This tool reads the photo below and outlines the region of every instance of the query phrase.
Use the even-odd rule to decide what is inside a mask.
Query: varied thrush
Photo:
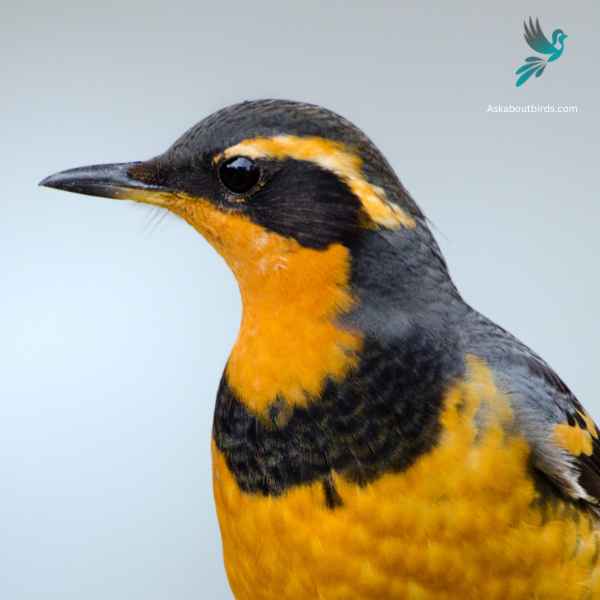
[[[600,444],[596,424],[564,383],[536,353],[466,303],[455,286],[426,219],[375,145],[351,122],[319,106],[277,99],[242,102],[219,111],[192,127],[165,152],[147,161],[76,168],[47,177],[40,185],[86,194],[136,201],[163,207],[186,220],[220,252],[236,276],[244,305],[240,331],[225,368],[217,396],[212,443],[214,489],[229,583],[237,600],[537,599],[581,600],[599,597]]]

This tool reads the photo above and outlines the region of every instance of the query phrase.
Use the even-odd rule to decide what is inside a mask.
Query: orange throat
[[[327,380],[340,381],[356,364],[363,339],[358,332],[342,327],[338,319],[353,307],[354,302],[349,289],[350,254],[347,248],[337,243],[321,250],[304,247],[295,240],[267,231],[241,215],[222,212],[206,202],[195,200],[171,208],[201,232],[224,258],[236,276],[242,297],[243,312],[240,330],[226,368],[228,383],[242,402],[255,413],[261,413],[279,398],[289,405],[304,405],[320,394]]]
[[[274,263],[263,273],[256,270],[238,278],[243,301],[243,315],[239,335],[231,354],[227,368],[229,384],[245,404],[256,412],[260,412],[279,397],[291,405],[302,405],[320,394],[327,377],[339,381],[357,362],[357,352],[360,348],[360,336],[336,324],[336,318],[351,307],[352,301],[346,287],[347,250],[338,246],[323,252],[301,249]]]

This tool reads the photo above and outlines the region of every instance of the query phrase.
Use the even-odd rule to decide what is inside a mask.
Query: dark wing
[[[541,29],[538,18],[534,24],[531,16],[529,19],[529,24],[525,20],[524,25],[525,32],[524,37],[529,46],[535,51],[544,54],[551,54],[556,51]]]
[[[509,397],[514,413],[516,429],[525,437],[530,446],[532,467],[542,488],[549,494],[559,494],[576,502],[586,504],[600,516],[600,438],[598,430],[592,419],[575,396],[557,374],[535,353],[511,334],[480,314],[473,311],[469,325],[467,343],[470,352],[483,357],[492,366],[499,386]]]
[[[596,512],[600,511],[600,438],[598,429],[592,418],[558,375],[541,359],[531,353],[526,359],[526,365],[531,379],[537,387],[541,397],[545,397],[553,403],[549,424],[546,426],[548,446],[541,445],[534,449],[534,460],[539,468],[556,483],[566,495],[576,500],[582,500],[591,505]],[[551,445],[560,450],[566,459],[562,465],[555,461],[548,460]],[[536,452],[545,452],[545,456],[535,456]]]

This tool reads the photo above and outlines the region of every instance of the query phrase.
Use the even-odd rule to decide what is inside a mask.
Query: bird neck
[[[413,240],[400,241],[380,233],[372,233],[351,249],[337,243],[324,250],[305,248],[290,240],[269,236],[262,241],[259,254],[234,267],[242,296],[243,312],[239,334],[231,353],[226,370],[228,384],[247,407],[256,413],[262,413],[280,399],[290,406],[304,406],[319,397],[327,381],[340,382],[359,364],[361,353],[367,339],[378,342],[413,335],[410,329],[426,319],[429,330],[436,334],[436,322],[448,326],[451,303],[459,303],[459,296],[451,281],[435,242],[419,245]]]
[[[552,45],[557,49],[562,47],[563,43],[563,41],[560,36],[560,32],[561,31],[557,30],[553,32],[552,39]]]
[[[338,320],[350,311],[354,304],[350,286],[350,252],[345,246],[334,244],[323,250],[305,248],[290,240],[270,236],[264,240],[259,256],[235,268],[242,299],[243,311],[239,333],[228,362],[226,373],[229,384],[246,406],[255,412],[262,412],[279,398],[291,405],[304,405],[320,394],[326,379],[341,380],[357,363],[362,337],[359,331],[342,325]]]
[[[327,379],[342,379],[357,363],[362,341],[360,332],[339,322],[341,316],[350,312],[354,304],[351,288],[351,250],[340,244],[333,244],[321,250],[303,246],[293,239],[265,229],[242,216],[216,209],[209,203],[198,200],[194,202],[182,202],[170,208],[198,230],[223,257],[235,275],[241,292],[243,311],[239,333],[229,358],[225,374],[229,385],[246,407],[259,414],[281,398],[291,405],[303,405],[319,395]]]
[[[362,237],[352,250],[353,260],[351,288],[356,307],[342,320],[347,326],[360,329],[365,336],[384,342],[392,336],[395,340],[410,335],[409,329],[416,324],[424,323],[433,335],[438,323],[445,328],[454,326],[454,321],[468,309],[451,279],[444,259],[438,246],[426,225],[419,221],[414,230],[393,231],[387,230],[372,231]]]

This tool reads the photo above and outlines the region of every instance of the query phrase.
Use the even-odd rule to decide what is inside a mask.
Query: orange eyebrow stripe
[[[365,178],[362,168],[362,159],[341,143],[315,136],[307,137],[281,135],[272,137],[259,137],[245,140],[225,150],[223,154],[224,158],[241,155],[251,158],[293,159],[311,162],[334,173],[343,180],[359,199],[365,212],[374,224],[389,228],[405,227],[412,230],[416,225],[414,218],[401,208],[387,199],[385,191],[380,187],[372,184]]]

